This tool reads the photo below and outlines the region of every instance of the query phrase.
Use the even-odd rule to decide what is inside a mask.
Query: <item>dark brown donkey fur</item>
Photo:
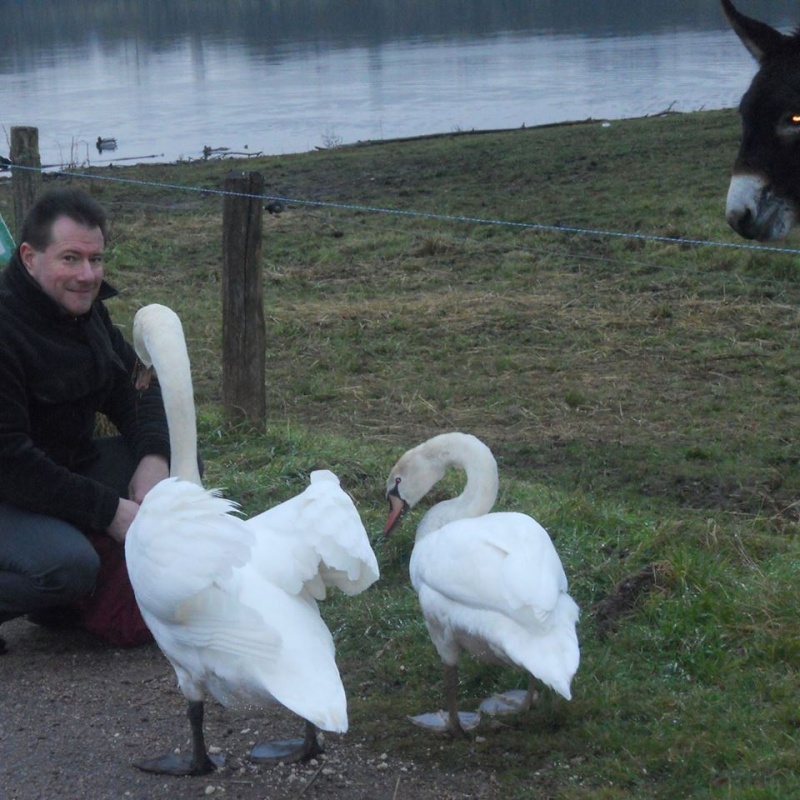
[[[784,238],[800,216],[800,29],[792,35],[783,34],[766,24],[746,16],[738,11],[730,0],[721,0],[723,10],[733,29],[759,64],[759,69],[741,101],[742,138],[739,152],[735,161],[727,200],[726,217],[732,228],[745,238],[766,241]]]

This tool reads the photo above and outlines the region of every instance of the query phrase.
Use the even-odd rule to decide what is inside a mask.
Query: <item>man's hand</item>
[[[161,481],[169,476],[169,466],[166,458],[156,455],[149,455],[142,458],[129,483],[129,495],[130,499],[120,498],[117,510],[112,521],[106,530],[111,537],[120,543],[124,543],[128,530],[134,519],[141,503],[148,491]]]
[[[120,498],[116,513],[111,523],[106,529],[107,533],[115,540],[121,544],[124,543],[128,530],[134,519],[139,509],[139,505],[131,500]]]
[[[149,490],[158,483],[169,476],[169,465],[167,459],[158,455],[148,455],[142,458],[129,483],[129,497],[135,504],[140,504]]]

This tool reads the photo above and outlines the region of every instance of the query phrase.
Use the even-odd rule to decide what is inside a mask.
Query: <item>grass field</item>
[[[253,513],[301,490],[311,468],[332,467],[356,500],[381,563],[382,581],[356,599],[332,598],[323,611],[334,633],[351,707],[351,724],[381,747],[454,769],[496,771],[507,798],[786,798],[800,795],[798,762],[800,633],[798,621],[800,456],[799,253],[744,248],[724,223],[724,200],[738,136],[737,115],[727,111],[382,143],[281,157],[81,170],[82,175],[57,179],[87,187],[112,212],[114,236],[108,276],[124,292],[109,307],[126,326],[140,305],[162,301],[181,313],[190,343],[207,477]],[[484,725],[477,740],[442,742],[409,725],[404,716],[442,705],[440,667],[406,577],[417,512],[388,540],[382,539],[385,477],[401,453],[433,434],[456,429],[476,433],[496,452],[501,472],[500,509],[527,511],[548,528],[562,557],[581,616],[582,661],[570,704],[545,692],[540,706],[519,719]],[[231,168],[260,171],[270,194],[290,199],[284,214],[264,216],[268,418],[265,431],[228,424],[221,410],[220,336],[221,198],[215,191]],[[491,690],[525,685],[523,675],[463,661],[460,704],[471,709]],[[432,500],[460,490],[460,477],[453,474]],[[0,214],[12,219],[10,191],[1,185]]]

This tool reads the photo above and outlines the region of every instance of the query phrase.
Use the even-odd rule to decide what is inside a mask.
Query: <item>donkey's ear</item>
[[[755,59],[760,63],[783,47],[791,39],[768,25],[746,16],[738,11],[730,0],[721,0],[723,10],[732,28]]]

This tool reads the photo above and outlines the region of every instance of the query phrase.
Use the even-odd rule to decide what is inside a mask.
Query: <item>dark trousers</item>
[[[85,535],[71,524],[59,519],[27,511],[7,503],[0,503],[0,623],[25,614],[69,604],[93,591],[100,566],[100,558]],[[101,455],[86,476],[118,491],[122,497],[127,497],[128,485],[136,466],[122,436],[97,439]]]

